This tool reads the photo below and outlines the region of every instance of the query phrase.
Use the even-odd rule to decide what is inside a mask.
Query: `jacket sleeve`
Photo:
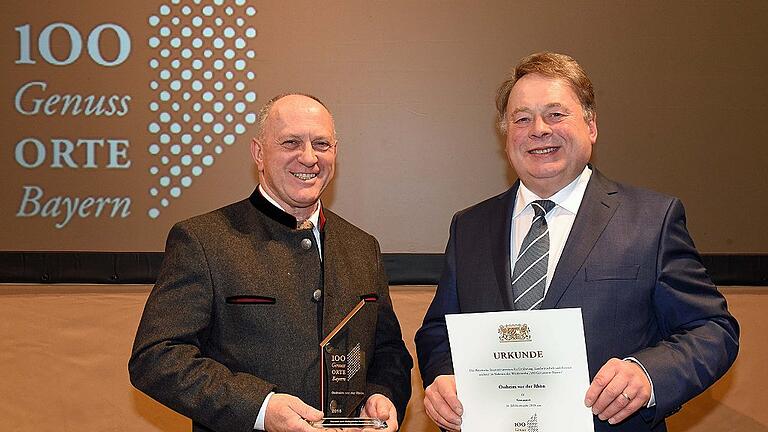
[[[408,402],[411,395],[411,372],[413,361],[403,341],[399,322],[394,312],[389,293],[388,280],[377,242],[376,249],[378,276],[378,312],[375,336],[375,350],[374,357],[368,369],[367,380],[366,397],[376,393],[380,393],[389,398],[397,409],[398,419],[398,424],[402,424]]]
[[[653,382],[656,405],[652,424],[656,424],[679,409],[681,405],[702,392],[724,374],[735,360],[738,350],[739,325],[727,309],[726,301],[708,276],[686,227],[684,208],[679,200],[674,199],[668,209],[663,225],[657,259],[657,275],[654,296],[654,308],[662,337],[659,343],[633,354],[647,370]]]
[[[432,383],[437,376],[454,373],[445,318],[445,314],[460,313],[456,282],[456,231],[457,217],[454,216],[451,224],[449,241],[445,253],[445,261],[441,277],[435,295],[426,314],[421,327],[417,332],[415,338],[420,371],[425,388]]]
[[[167,241],[165,256],[157,282],[148,299],[139,326],[128,366],[131,382],[137,388],[166,406],[213,430],[252,431],[257,415],[266,395],[275,389],[274,385],[253,375],[232,370],[204,354],[212,319],[213,285],[204,247],[189,227],[179,223],[172,228]]]

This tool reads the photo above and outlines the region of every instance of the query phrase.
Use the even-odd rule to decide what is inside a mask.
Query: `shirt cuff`
[[[265,430],[265,424],[266,409],[271,396],[275,394],[274,392],[270,392],[265,398],[263,403],[260,408],[257,418],[254,425],[254,430],[261,431]]]
[[[627,357],[622,360],[632,362],[640,366],[647,378],[649,382],[651,387],[650,392],[650,398],[646,408],[650,408],[655,406],[656,404],[654,390],[653,382],[647,370],[640,361],[633,357]]]

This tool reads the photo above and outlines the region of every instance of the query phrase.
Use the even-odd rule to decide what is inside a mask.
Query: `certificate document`
[[[495,312],[445,315],[451,349],[458,396],[464,408],[462,432],[559,432],[563,431],[582,432],[594,432],[592,412],[584,404],[589,378],[581,309],[549,309],[545,310]]]

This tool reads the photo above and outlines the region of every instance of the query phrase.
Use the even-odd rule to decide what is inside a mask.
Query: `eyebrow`
[[[514,115],[520,112],[529,113],[533,112],[533,110],[529,108],[525,107],[518,107],[509,113],[512,115]],[[563,104],[556,102],[552,102],[554,103],[549,103],[544,106],[545,109],[560,108],[565,108]]]

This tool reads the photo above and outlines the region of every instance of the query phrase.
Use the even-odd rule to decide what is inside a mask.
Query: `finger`
[[[461,414],[457,412],[449,404],[444,397],[444,395],[436,392],[430,392],[428,399],[430,401],[432,409],[453,429],[455,429],[459,427],[461,423]]]
[[[611,359],[599,370],[589,387],[585,396],[585,405],[592,408],[605,388],[612,380],[617,372],[616,368]]]
[[[323,412],[316,409],[304,403],[300,399],[296,398],[296,399],[290,402],[289,407],[299,416],[304,419],[311,421],[317,421],[323,418]]]
[[[631,415],[644,406],[645,404],[640,397],[631,398],[625,391],[623,394],[618,397],[621,399],[628,399],[625,406],[616,413],[612,415],[607,419],[610,424],[615,424],[619,423],[624,420]]]
[[[439,412],[435,408],[431,399],[425,398],[424,403],[425,411],[430,418],[440,427],[444,429],[451,430],[459,430],[460,424],[453,423],[447,419]]]

